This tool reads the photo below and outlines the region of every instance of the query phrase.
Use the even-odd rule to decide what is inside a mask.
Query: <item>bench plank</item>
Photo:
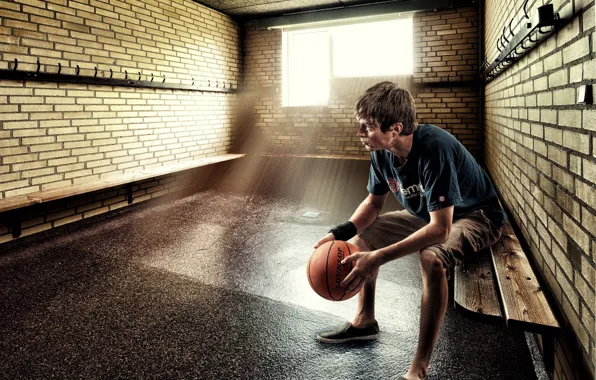
[[[227,154],[219,156],[206,157],[190,161],[184,161],[163,166],[155,167],[149,169],[142,172],[146,176],[144,179],[165,175],[180,171],[204,166],[240,158],[245,156],[245,154]]]
[[[1,199],[0,200],[0,213],[3,212],[28,206],[38,203],[38,201],[31,199],[26,195],[20,195],[22,196],[17,196]]]
[[[244,157],[246,154],[225,154],[219,156],[207,157],[186,161],[158,166],[137,172],[116,175],[85,183],[52,189],[43,190],[25,195],[0,199],[0,212],[7,211],[36,204],[73,196],[117,186],[177,172]]]
[[[506,322],[509,327],[517,328],[536,333],[555,333],[560,327],[550,307],[526,256],[510,224],[506,223],[503,227],[503,234],[500,240],[491,247],[494,267],[497,275]]]
[[[72,186],[44,190],[29,194],[28,197],[33,200],[35,200],[39,203],[47,202],[71,196],[79,195],[85,193],[103,189],[103,188],[110,187],[108,181],[102,180],[95,180],[97,181],[75,185],[70,185]]]
[[[454,299],[456,307],[462,312],[475,319],[479,319],[487,323],[492,323],[499,324],[503,322],[503,318],[496,290],[496,284],[493,275],[492,263],[490,250],[488,248],[480,251],[474,259],[463,263],[455,268],[454,287]]]

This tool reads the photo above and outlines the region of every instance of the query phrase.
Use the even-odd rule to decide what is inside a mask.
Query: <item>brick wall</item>
[[[415,38],[415,69],[414,78],[420,82],[454,82],[475,80],[478,74],[479,46],[479,21],[478,8],[465,8],[464,9],[435,12],[421,12],[416,14],[414,18]]]
[[[237,95],[194,91],[98,86],[94,85],[1,80],[0,88],[0,199],[67,185],[96,180],[106,176],[145,169],[170,163],[229,152],[232,138],[233,110],[237,100]],[[74,74],[78,64],[82,75],[93,75],[96,66],[100,75],[108,76],[111,68],[114,78],[123,79],[127,70],[129,74],[141,72],[143,79],[165,77],[167,83],[189,83],[194,78],[198,85],[218,81],[239,83],[241,61],[238,25],[227,16],[188,0],[134,1],[19,0],[15,1],[0,1],[0,68],[11,68],[15,58],[19,60],[18,70],[35,70],[38,57],[44,72],[56,73],[60,62],[64,74]],[[65,222],[54,215],[37,215],[24,223],[24,235]],[[106,209],[104,202],[89,197],[89,205],[63,211],[71,221]],[[0,225],[0,242],[10,240],[6,227]],[[148,194],[158,195],[163,188]]]
[[[419,122],[438,125],[454,135],[477,159],[481,159],[481,128],[479,111],[480,91],[477,85],[471,82],[478,78],[479,62],[479,47],[480,41],[478,8],[465,8],[436,12],[421,12],[414,16],[414,50],[415,58],[414,89]],[[443,85],[438,87],[438,83]]]
[[[382,80],[392,80],[413,91],[418,109],[419,122],[437,124],[452,133],[465,144],[472,153],[479,157],[481,142],[479,108],[479,91],[475,85],[462,86],[462,82],[475,79],[478,68],[479,41],[478,24],[478,11],[474,8],[418,13],[414,16],[414,37],[415,71],[414,77],[332,78],[328,107],[301,107],[283,108],[281,100],[282,76],[282,32],[278,30],[258,30],[250,23],[245,24],[244,58],[244,79],[249,92],[247,96],[254,109],[252,130],[242,137],[252,134],[249,144],[253,150],[270,153],[329,154],[350,157],[365,157],[369,156],[356,137],[356,123],[353,116],[353,107],[358,97],[369,87]]]
[[[489,170],[507,206],[521,229],[533,256],[554,296],[558,307],[564,315],[564,333],[558,338],[556,348],[555,379],[593,379],[596,360],[595,286],[596,232],[596,127],[596,106],[576,104],[576,96],[579,86],[596,82],[596,60],[595,1],[570,0],[553,2],[562,17],[572,17],[572,23],[542,43],[486,86],[486,113],[485,117],[486,141],[485,157]],[[514,17],[513,29],[521,21],[523,13],[520,9],[524,1],[487,1],[486,16],[485,52],[490,63],[497,57],[496,42],[504,26]],[[543,1],[529,1],[527,9],[531,16]]]

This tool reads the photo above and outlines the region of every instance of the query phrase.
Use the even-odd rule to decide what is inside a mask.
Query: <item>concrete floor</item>
[[[407,370],[417,343],[421,281],[416,254],[388,264],[381,269],[377,297],[377,316],[382,332],[378,342],[330,346],[315,341],[316,333],[352,317],[357,299],[334,303],[320,298],[310,289],[304,270],[314,242],[332,226],[348,217],[349,213],[314,208],[294,200],[208,190],[164,204],[140,204],[0,247],[0,266],[0,378],[127,379],[394,379]],[[432,362],[429,379],[537,379],[524,334],[512,332],[503,327],[484,324],[464,318],[450,305]],[[314,219],[301,216],[308,210],[322,213]]]

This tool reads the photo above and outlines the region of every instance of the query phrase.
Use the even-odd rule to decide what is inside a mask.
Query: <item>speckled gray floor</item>
[[[416,348],[421,283],[416,254],[381,268],[377,299],[377,317],[383,333],[377,342],[339,346],[322,345],[315,340],[316,332],[350,319],[357,299],[334,303],[319,298],[310,288],[305,276],[305,265],[314,243],[331,226],[347,217],[346,213],[315,208],[322,214],[315,220],[301,216],[313,207],[290,200],[216,192],[209,190],[162,205],[142,204],[8,246],[0,256],[0,378],[129,379],[393,379],[405,372]],[[522,334],[515,334],[503,327],[487,325],[464,318],[449,306],[428,379],[536,379],[531,357]]]

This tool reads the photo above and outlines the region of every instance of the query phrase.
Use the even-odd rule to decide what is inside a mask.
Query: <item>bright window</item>
[[[284,65],[287,69],[287,74],[283,76],[286,87],[284,105],[295,106],[318,105],[326,105],[329,91],[329,70],[330,66],[329,43],[328,31],[324,30],[311,30],[298,33],[288,33],[283,44],[289,48],[286,53],[287,61]]]
[[[318,106],[327,104],[329,93],[329,82],[332,77],[356,77],[413,75],[413,27],[411,18],[393,20],[362,23],[313,29],[289,30],[283,32],[283,46],[282,50],[283,60],[283,106]]]

